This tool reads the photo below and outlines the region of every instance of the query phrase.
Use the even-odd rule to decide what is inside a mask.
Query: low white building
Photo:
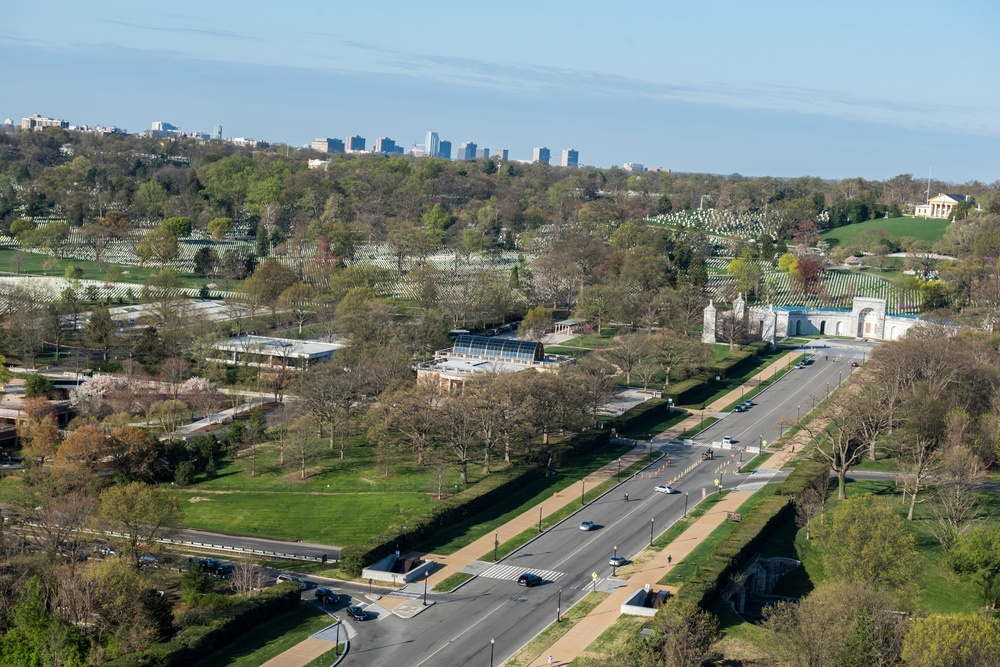
[[[303,370],[316,363],[330,359],[336,350],[346,347],[344,343],[289,339],[250,335],[242,335],[230,338],[215,345],[215,350],[224,354],[208,360],[234,365],[265,366],[269,367],[280,366]]]
[[[752,340],[766,340],[774,344],[777,340],[796,335],[821,335],[892,340],[900,339],[912,327],[922,322],[918,316],[891,314],[886,313],[886,300],[876,298],[854,297],[851,310],[841,309],[786,306],[748,307],[741,294],[734,302],[732,311],[719,311],[711,301],[704,311],[702,342],[712,344],[725,342],[725,332],[738,330]],[[742,318],[744,326],[735,328],[727,325],[726,319]]]
[[[948,219],[950,216],[955,205],[965,202],[974,203],[972,196],[957,194],[946,194],[942,193],[936,197],[929,199],[926,204],[921,204],[916,206],[914,212],[915,216],[920,217],[940,219]]]

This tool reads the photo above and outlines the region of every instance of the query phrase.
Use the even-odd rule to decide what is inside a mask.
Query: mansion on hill
[[[914,210],[914,215],[918,217],[941,219],[948,219],[950,216],[955,205],[965,202],[974,203],[972,196],[957,194],[939,194],[938,196],[930,199],[924,204],[917,205]]]

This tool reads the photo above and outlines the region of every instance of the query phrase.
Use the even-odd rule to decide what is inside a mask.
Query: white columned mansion
[[[967,195],[953,194],[940,194],[936,197],[932,198],[925,204],[916,205],[914,212],[915,216],[920,217],[943,219],[948,219],[954,206],[962,202],[968,201],[970,203],[974,201],[972,197]]]

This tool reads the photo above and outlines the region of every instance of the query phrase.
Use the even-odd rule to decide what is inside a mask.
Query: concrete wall
[[[620,608],[620,613],[638,616],[653,617],[657,610],[651,607],[646,607],[642,605],[646,599],[648,592],[645,588],[639,589],[622,604]]]
[[[400,557],[396,554],[391,554],[362,570],[362,577],[379,581],[390,582],[396,584],[404,584],[419,580],[435,566],[435,561],[430,560],[404,574],[391,571]]]

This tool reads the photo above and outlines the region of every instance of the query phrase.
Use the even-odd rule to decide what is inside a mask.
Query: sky
[[[957,0],[945,6],[920,0],[842,0],[835,2],[716,0],[521,1],[489,2],[290,0],[281,3],[225,0],[138,3],[118,0],[12,2],[0,14],[0,119],[42,114],[81,124],[116,125],[137,133],[162,120],[188,131],[206,131],[221,123],[225,137],[248,137],[300,146],[317,137],[366,136],[370,148],[381,135],[408,149],[432,129],[455,146],[464,141],[509,150],[511,159],[530,159],[534,146],[548,146],[556,163],[565,147],[579,150],[581,163],[605,168],[631,161],[677,171],[760,176],[886,179],[904,173],[956,183],[1000,181],[1000,41],[991,36],[1000,16],[1000,4],[990,0]]]

